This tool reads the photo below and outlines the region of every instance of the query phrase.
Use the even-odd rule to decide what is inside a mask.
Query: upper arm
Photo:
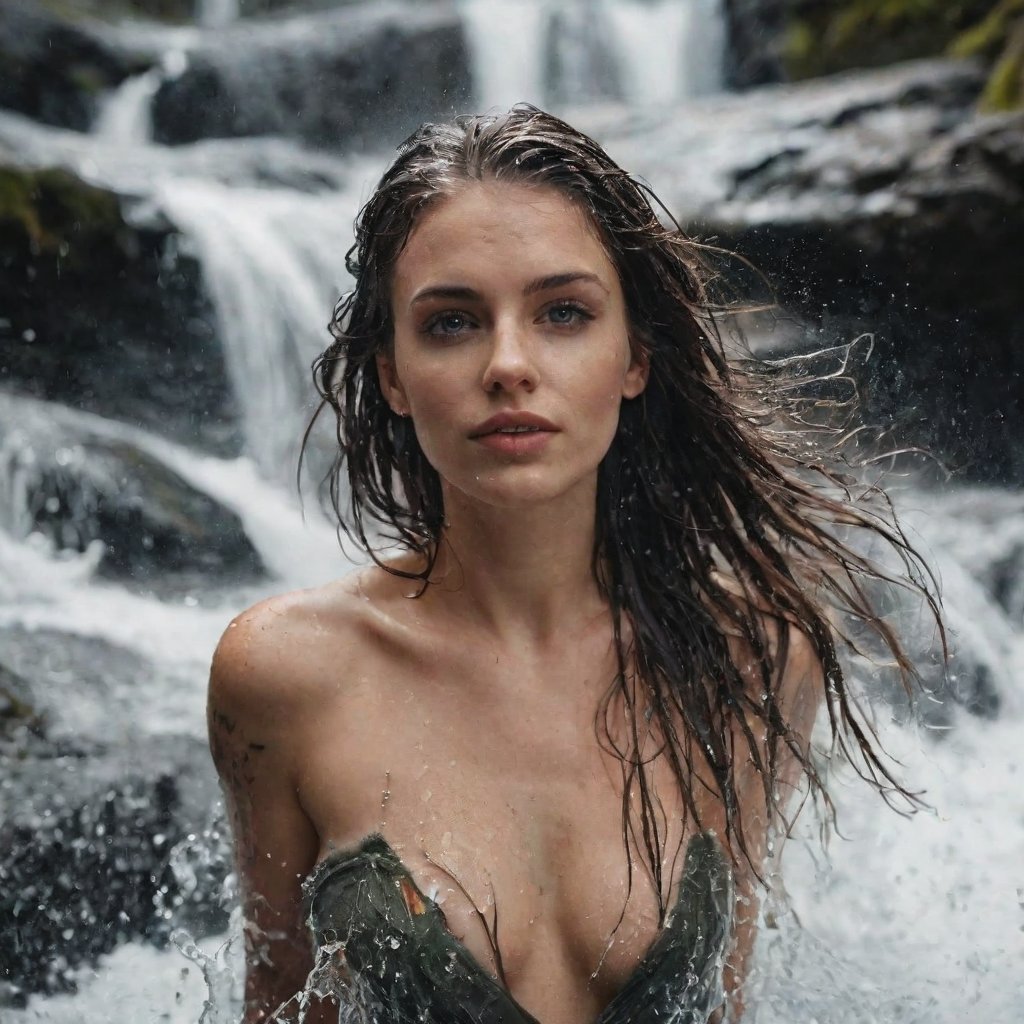
[[[746,790],[762,791],[768,766],[772,766],[770,791],[778,796],[777,810],[784,811],[790,795],[799,788],[803,762],[809,755],[811,734],[817,713],[825,694],[823,665],[813,642],[799,625],[767,608],[753,610],[764,642],[763,653],[757,653],[749,641],[736,630],[727,632],[731,656],[745,685],[747,707],[744,712],[747,730],[735,724],[738,751],[751,746],[750,756],[737,762],[738,783]]]
[[[211,751],[222,785],[234,841],[236,865],[245,922],[246,988],[244,1021],[249,1024],[267,1019],[276,1008],[302,989],[312,965],[310,941],[301,916],[301,882],[316,861],[320,839],[300,803],[296,782],[304,712],[301,688],[290,685],[299,667],[291,663],[287,631],[270,606],[261,606],[233,621],[214,654],[209,687],[208,723]]]

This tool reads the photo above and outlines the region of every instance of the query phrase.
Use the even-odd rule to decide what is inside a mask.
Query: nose
[[[531,391],[536,387],[539,378],[535,355],[528,330],[513,322],[498,322],[492,333],[488,361],[483,374],[483,388],[489,392],[523,390]]]

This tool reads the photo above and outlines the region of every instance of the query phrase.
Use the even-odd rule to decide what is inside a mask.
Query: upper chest
[[[353,665],[322,668],[345,673],[334,699],[325,701],[310,727],[299,776],[300,800],[321,838],[321,855],[353,844],[380,831],[403,860],[419,888],[440,905],[450,930],[485,969],[496,971],[495,943],[513,992],[544,1021],[593,1019],[632,973],[659,930],[659,902],[645,863],[651,854],[625,841],[629,827],[640,827],[639,801],[645,796],[656,806],[661,831],[656,864],[663,876],[662,897],[671,906],[687,834],[677,782],[665,758],[652,758],[628,791],[622,760],[610,749],[609,738],[628,750],[622,705],[612,700],[603,719],[602,700],[615,678],[617,662],[606,636],[587,637],[548,659],[527,659],[437,637],[420,652],[397,644]],[[709,802],[704,826],[721,827]]]

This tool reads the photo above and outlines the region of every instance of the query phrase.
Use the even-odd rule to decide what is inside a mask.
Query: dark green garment
[[[401,860],[381,835],[371,835],[353,850],[335,852],[320,863],[304,884],[306,918],[314,936],[321,969],[340,966],[338,995],[342,1000],[341,1020],[385,1024],[539,1024],[535,1018],[521,1007],[494,975],[488,973],[448,929],[441,908],[418,889]],[[707,832],[690,840],[676,903],[664,927],[635,971],[594,1024],[705,1024],[712,1013],[724,1003],[720,975],[731,930],[733,899],[730,867],[715,837]]]

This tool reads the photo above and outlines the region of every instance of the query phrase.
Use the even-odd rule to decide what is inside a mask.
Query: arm
[[[228,628],[214,656],[209,687],[208,722],[211,751],[221,781],[233,837],[244,920],[246,975],[243,1024],[257,1024],[274,1019],[274,1011],[302,990],[312,965],[311,942],[301,918],[301,881],[316,862],[320,839],[300,804],[296,784],[297,753],[301,750],[303,714],[301,688],[290,685],[298,667],[288,658],[288,633],[272,606],[263,605],[240,617]],[[326,1003],[311,1007],[308,1024],[325,1024],[331,1018]],[[296,1017],[296,1003],[290,1005],[288,1019]]]
[[[822,665],[811,642],[803,631],[791,622],[770,618],[765,621],[773,654],[785,650],[785,663],[781,667],[775,694],[780,712],[789,724],[800,748],[806,754],[810,746],[810,735],[824,692],[824,674]],[[759,884],[751,871],[739,871],[736,881],[738,899],[733,948],[726,969],[726,989],[729,994],[732,1019],[741,1020],[743,1010],[743,984],[756,935],[760,899]],[[799,761],[790,751],[780,752],[777,780],[783,806],[799,785],[800,777]],[[731,643],[733,657],[754,693],[759,692],[763,686],[754,655],[737,636]],[[760,779],[748,763],[739,784],[749,793],[754,793],[752,801],[760,800]],[[755,737],[764,745],[764,727],[755,730]],[[751,854],[761,860],[767,851],[761,846]],[[736,749],[743,749],[739,742]]]

